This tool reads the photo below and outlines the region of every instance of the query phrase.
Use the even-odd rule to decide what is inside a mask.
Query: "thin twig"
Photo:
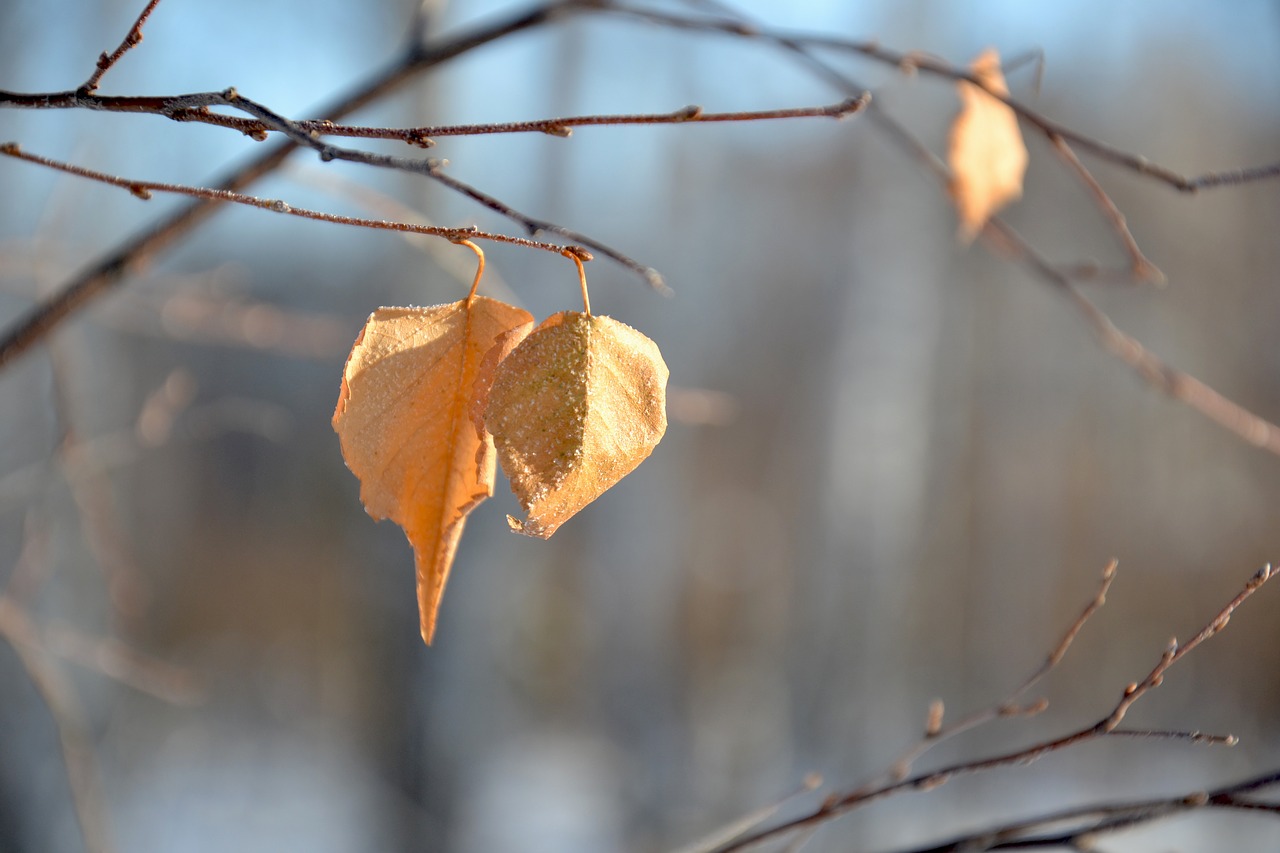
[[[995,247],[1010,256],[1024,261],[1025,266],[1065,292],[1094,331],[1103,348],[1130,366],[1145,382],[1174,399],[1187,405],[1247,442],[1280,456],[1280,427],[1233,401],[1195,377],[1172,366],[1150,351],[1136,339],[1119,329],[1105,312],[1096,306],[1065,273],[1048,262],[1021,236],[999,218],[991,218],[983,233]]]
[[[1164,283],[1163,273],[1142,254],[1117,207],[1089,171],[1070,153],[1068,164],[1094,195],[1097,203],[1131,257],[1130,268],[1122,273],[1101,268],[1091,263],[1058,267],[1056,271],[1070,280],[1117,281],[1125,283],[1147,280]],[[865,88],[814,54],[813,44],[800,37],[775,32],[771,34],[718,0],[700,0],[699,5],[711,7],[730,18],[713,22],[713,29],[727,34],[749,38],[764,34],[772,44],[791,53],[819,77],[846,93]],[[949,67],[944,61],[921,53],[904,54],[884,52],[877,43],[845,41],[846,48],[891,63],[905,71],[922,67],[940,73],[945,66],[951,79],[976,83],[993,96],[1015,107],[1027,108],[1011,102],[1006,94],[991,92],[984,81],[978,81],[967,70]],[[868,112],[871,120],[938,178],[944,189],[951,185],[950,168],[910,131],[873,101]],[[647,11],[630,10],[628,12],[661,24],[683,28],[701,28],[705,21],[676,19],[660,13],[650,16]],[[1063,136],[1046,130],[1051,140],[1062,140]],[[1038,92],[1040,84],[1038,71],[1034,89]]]
[[[436,170],[430,177],[446,186],[469,197],[496,212],[523,225],[530,234],[549,233],[595,250],[637,274],[655,291],[664,295],[670,295],[671,291],[658,271],[633,259],[612,247],[573,229],[548,221],[534,218],[518,211],[496,198],[466,183]]]
[[[1075,278],[1102,272],[1094,268],[1054,266],[999,217],[991,217],[982,233],[989,245],[1001,248],[1042,279],[1064,291],[1084,316],[1105,349],[1129,365],[1151,386],[1192,408],[1253,445],[1280,456],[1280,427],[1238,404],[1191,375],[1172,367],[1114,324],[1108,315],[1087,298],[1075,284]],[[759,37],[793,55],[819,77],[846,92],[862,91],[863,87],[813,54],[814,42],[765,30],[746,20],[691,18],[628,8],[626,12],[666,26],[711,30],[745,38]],[[933,174],[945,192],[950,183],[950,169],[918,138],[873,100],[866,110],[869,119]],[[877,44],[845,42],[847,49],[885,57]],[[946,76],[983,85],[969,74],[953,68]],[[897,59],[906,61],[906,54],[892,54]],[[1076,139],[1075,135],[1059,134],[1062,138]],[[723,4],[710,0],[714,6],[724,9]],[[926,61],[920,57],[913,57],[914,62]]]
[[[940,844],[900,851],[900,853],[974,853],[991,850],[1048,849],[1096,850],[1089,842],[1094,836],[1121,831],[1200,809],[1254,810],[1280,815],[1280,804],[1247,799],[1243,796],[1280,783],[1280,771],[1272,771],[1263,775],[1208,791],[1196,791],[1174,796],[1126,803],[1110,803],[1071,808],[952,838]]]
[[[289,176],[301,179],[306,186],[325,190],[383,218],[424,225],[432,225],[431,220],[419,211],[370,186],[342,176],[338,171],[309,166],[288,169]],[[412,234],[404,233],[407,243],[430,257],[443,270],[461,283],[469,282],[473,274],[470,263],[462,260],[457,253],[436,241],[416,240]],[[480,289],[509,303],[520,305],[520,297],[511,288],[496,268],[488,271]]]
[[[1049,136],[1059,136],[1100,158],[1166,184],[1182,192],[1194,192],[1203,189],[1237,185],[1280,177],[1280,162],[1257,166],[1186,176],[1137,154],[1131,153],[1060,124],[1012,97],[993,91],[967,69],[960,68],[941,59],[917,52],[901,52],[882,47],[878,42],[849,39],[762,27],[738,18],[695,17],[617,3],[607,3],[602,6],[603,11],[622,14],[670,28],[717,32],[736,37],[771,42],[784,47],[815,48],[855,54],[911,73],[920,72],[956,81],[966,81],[985,90],[993,97],[1005,103],[1021,117]]]
[[[294,120],[293,125],[309,135],[351,138],[399,140],[418,147],[432,147],[432,138],[537,132],[558,137],[569,137],[573,127],[748,122],[816,117],[840,119],[858,112],[865,104],[863,97],[852,97],[835,104],[784,109],[709,113],[694,104],[668,113],[583,115],[514,122],[482,123],[401,128],[340,124],[327,120]],[[0,107],[48,109],[71,109],[156,115],[180,122],[201,123],[235,130],[259,141],[265,140],[271,132],[283,132],[271,122],[210,111],[208,107],[225,105],[223,92],[191,93],[173,96],[100,96],[78,90],[52,93],[29,94],[0,91]]]
[[[810,812],[748,835],[720,848],[716,853],[730,853],[802,828],[822,823],[869,803],[907,790],[926,791],[943,785],[957,777],[994,769],[1028,764],[1055,752],[1089,741],[1111,736],[1137,701],[1161,684],[1168,669],[1224,628],[1235,610],[1275,574],[1271,566],[1267,564],[1250,579],[1242,590],[1185,644],[1180,645],[1174,640],[1169,644],[1157,663],[1143,679],[1126,686],[1120,699],[1109,712],[1095,723],[1068,734],[1003,754],[959,763],[866,790],[860,788],[845,794],[832,795]],[[1153,732],[1146,735],[1193,742],[1204,742],[1204,736],[1197,732]],[[1232,743],[1230,736],[1218,736],[1214,742]]]
[[[782,806],[802,795],[811,792],[822,785],[822,777],[817,774],[808,774],[798,789],[791,791],[774,801],[734,820],[727,824],[718,828],[710,834],[678,849],[673,853],[710,853],[750,831],[775,815]]]
[[[1039,94],[1043,80],[1046,62],[1046,58],[1044,50],[1040,48],[1034,48],[1009,58],[1001,63],[1003,72],[1007,75],[1015,72],[1025,65],[1034,62],[1033,91]]]
[[[0,144],[0,154],[124,189],[145,200],[155,191],[214,201],[234,203],[282,214],[338,224],[443,237],[452,241],[481,239],[512,244],[561,254],[569,250],[586,260],[592,259],[590,253],[579,247],[547,243],[466,227],[453,228],[337,215],[293,206],[279,199],[265,199],[230,191],[124,178],[24,152],[14,143]]]
[[[1126,218],[1088,169],[1083,165],[1065,139],[1059,135],[1051,134],[1049,138],[1055,152],[1076,174],[1089,190],[1097,206],[1111,224],[1130,260],[1130,274],[1134,280],[1163,284],[1167,281],[1164,273],[1143,254],[1128,226]]]
[[[101,54],[97,62],[94,72],[77,92],[88,94],[96,90],[103,76],[130,50],[142,41],[143,37],[142,29],[156,7],[161,0],[150,0],[144,8],[116,50],[109,55],[105,53]]]
[[[931,707],[924,738],[895,761],[887,774],[862,786],[858,792],[870,791],[887,781],[895,782],[906,778],[917,760],[939,743],[984,724],[1002,718],[1035,716],[1048,708],[1048,701],[1043,699],[1022,705],[1023,697],[1059,664],[1085,624],[1105,603],[1106,595],[1115,578],[1118,562],[1113,559],[1104,570],[1097,591],[1064,633],[1037,670],[1000,701],[949,724],[943,724],[942,703],[938,702]]]
[[[1110,737],[1125,737],[1142,740],[1146,739],[1155,740],[1180,740],[1191,743],[1215,746],[1225,746],[1230,747],[1238,744],[1239,738],[1234,735],[1222,735],[1206,733],[1198,731],[1163,730],[1137,730],[1116,728],[1107,733]]]
[[[233,89],[223,93],[226,105],[240,109],[279,129],[300,146],[313,148],[322,161],[340,160],[423,175],[482,204],[497,213],[521,225],[532,235],[543,233],[555,234],[599,252],[638,274],[656,291],[663,293],[669,292],[658,270],[641,263],[612,247],[584,234],[549,221],[534,218],[513,208],[495,197],[443,173],[441,162],[433,159],[419,159],[391,156],[337,146],[324,142],[316,136],[305,132],[294,122],[239,94]]]
[[[1123,696],[1110,715],[1094,727],[1101,733],[1109,733],[1118,727],[1131,707],[1148,691],[1161,685],[1166,671],[1204,642],[1216,635],[1227,626],[1235,610],[1276,573],[1269,563],[1256,573],[1245,586],[1216,616],[1186,643],[1179,644],[1175,637],[1171,640],[1160,660],[1144,679],[1126,687]]]
[[[217,201],[202,198],[194,200],[122,244],[36,306],[0,337],[0,370],[11,363],[87,303],[119,284],[131,271],[204,221],[217,209]],[[390,94],[421,72],[498,39],[548,23],[587,4],[585,0],[568,0],[564,2],[548,2],[434,45],[411,44],[389,66],[357,84],[318,113],[333,121]],[[213,184],[216,189],[237,192],[277,169],[297,144],[285,138]]]
[[[732,122],[749,122],[813,117],[844,118],[858,112],[865,107],[870,98],[865,93],[861,96],[848,98],[837,103],[823,106],[771,110],[707,113],[699,106],[693,105],[668,113],[623,115],[598,115],[567,117],[503,123],[432,126],[392,131],[394,139],[409,133],[423,139],[442,137],[538,132],[559,137],[569,137],[572,127],[593,126],[647,125]],[[359,131],[386,132],[379,128],[360,128],[343,126],[342,131]],[[358,135],[353,132],[332,135]]]

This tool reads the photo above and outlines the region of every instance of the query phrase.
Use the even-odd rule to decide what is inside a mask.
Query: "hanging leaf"
[[[531,329],[533,317],[521,309],[487,298],[479,298],[425,308],[382,308],[372,314],[349,355],[333,420],[347,465],[361,481],[361,497],[368,513],[376,519],[389,518],[403,528],[414,550],[422,637],[429,645],[435,630],[437,612],[467,513],[494,491],[494,441],[472,421],[474,385],[483,358],[505,332]]]
[[[569,311],[550,316],[497,365],[484,420],[494,438],[500,463],[528,518],[524,522],[508,517],[513,530],[532,536],[548,538],[561,524],[625,476],[650,454],[666,430],[665,393],[668,370],[655,343],[640,333],[612,318]]]
[[[950,131],[948,158],[952,172],[950,191],[959,213],[959,236],[966,243],[971,242],[992,215],[1009,202],[1021,197],[1028,156],[1014,110],[971,82],[961,81],[956,85],[962,105]],[[1000,68],[999,54],[993,49],[986,49],[971,65],[972,74],[992,91],[1007,96],[1008,89]]]

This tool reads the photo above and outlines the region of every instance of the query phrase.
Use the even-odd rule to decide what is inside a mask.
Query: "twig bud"
[[[926,720],[925,731],[925,737],[931,739],[937,737],[942,728],[945,709],[943,701],[939,699],[935,699],[930,704]]]

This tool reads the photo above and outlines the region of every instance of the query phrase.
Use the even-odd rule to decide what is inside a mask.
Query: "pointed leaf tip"
[[[467,513],[492,493],[495,476],[493,439],[475,426],[472,417],[474,385],[485,355],[508,330],[532,327],[532,316],[520,309],[482,296],[473,300],[421,308],[382,308],[372,314],[357,338],[343,372],[342,386],[333,419],[346,463],[361,482],[361,497],[368,513],[376,519],[389,518],[403,528],[414,550],[422,637],[429,645],[434,634],[438,609]]]

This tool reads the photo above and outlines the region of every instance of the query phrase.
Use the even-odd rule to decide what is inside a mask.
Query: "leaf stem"
[[[476,244],[470,240],[466,239],[453,240],[456,244],[468,247],[476,254],[478,261],[477,269],[475,275],[472,285],[466,299],[468,308],[472,305],[476,296],[478,287],[485,268],[485,255],[482,249]]]
[[[567,249],[561,253],[570,259],[576,264],[578,272],[584,308],[584,312],[588,318],[591,317],[591,311],[583,258],[580,253],[571,249]]]

